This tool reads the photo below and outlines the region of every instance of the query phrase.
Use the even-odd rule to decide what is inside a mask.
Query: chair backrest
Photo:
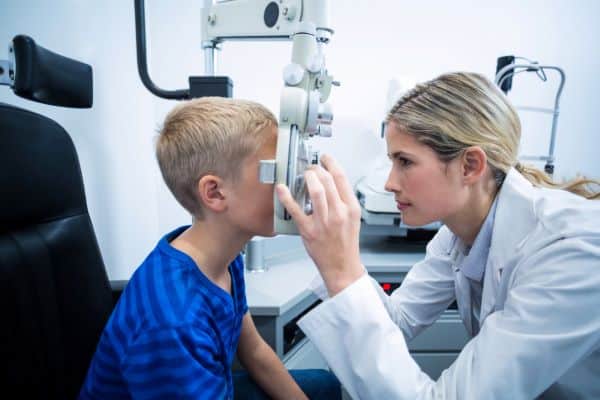
[[[2,385],[2,392],[16,394],[18,398],[75,399],[83,381],[103,328],[112,310],[112,296],[107,276],[88,212],[79,162],[72,140],[64,129],[54,121],[38,114],[9,105],[0,103],[0,301],[3,313],[0,326],[0,361],[3,365],[2,378],[9,386]]]

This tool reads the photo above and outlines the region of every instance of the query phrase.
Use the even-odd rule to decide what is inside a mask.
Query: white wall
[[[570,176],[578,172],[600,179],[600,162],[594,153],[599,147],[596,115],[600,104],[600,51],[594,42],[600,35],[600,27],[595,20],[600,13],[600,1],[543,0],[491,2],[460,0],[454,2],[426,0],[419,2],[372,0],[332,0],[332,19],[336,32],[326,51],[329,69],[343,85],[332,93],[331,101],[335,112],[334,139],[319,140],[321,149],[339,158],[354,182],[384,148],[378,136],[379,122],[384,115],[386,91],[389,79],[398,77],[421,81],[450,70],[470,70],[493,76],[498,55],[516,54],[563,67],[567,74],[567,81],[561,104],[556,153],[556,176]],[[26,33],[47,48],[91,64],[94,69],[94,107],[90,110],[69,110],[31,103],[17,98],[5,87],[0,89],[0,100],[37,111],[55,119],[70,132],[79,153],[90,212],[107,268],[112,279],[128,278],[165,231],[190,221],[163,185],[153,154],[153,138],[165,114],[174,103],[156,98],[143,88],[136,72],[133,1],[111,0],[105,2],[21,0],[2,0],[0,7],[0,43],[7,43],[15,34]],[[146,4],[151,76],[160,88],[185,88],[188,75],[203,74],[203,64],[200,46],[200,0],[148,0]],[[290,43],[225,43],[219,58],[219,72],[233,77],[235,96],[261,101],[277,113],[282,67],[289,61]],[[553,76],[545,86],[531,76],[519,77],[510,96],[516,104],[551,106],[557,81]],[[546,152],[550,129],[550,118],[523,114],[523,152],[539,154]],[[6,55],[6,46],[1,46],[0,59]]]

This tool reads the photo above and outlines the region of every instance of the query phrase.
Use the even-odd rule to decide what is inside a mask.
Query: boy
[[[267,109],[253,102],[221,98],[201,98],[178,105],[168,115],[157,140],[156,155],[165,182],[179,203],[193,215],[193,224],[188,227],[182,227],[166,235],[132,276],[102,335],[79,398],[191,398],[214,399],[233,398],[232,361],[237,347],[238,357],[254,380],[270,397],[303,400],[305,395],[272,350],[258,334],[246,305],[242,258],[238,253],[253,235],[273,236],[273,186],[259,183],[259,160],[273,159],[276,151],[277,121]],[[339,383],[330,377],[320,381],[339,392]]]

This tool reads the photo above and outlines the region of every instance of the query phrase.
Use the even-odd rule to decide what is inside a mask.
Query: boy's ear
[[[223,188],[223,181],[220,177],[213,175],[205,175],[200,178],[197,184],[197,192],[200,200],[204,207],[214,212],[223,212],[226,208],[226,199]]]
[[[484,151],[478,146],[471,146],[464,150],[462,157],[462,171],[463,179],[466,183],[470,184],[480,180],[487,170],[487,157]]]

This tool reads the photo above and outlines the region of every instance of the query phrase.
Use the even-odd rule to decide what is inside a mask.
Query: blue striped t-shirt
[[[248,309],[246,301],[242,257],[238,256],[229,266],[232,283],[231,295],[210,281],[200,270],[189,256],[168,244],[188,227],[181,227],[162,238],[156,247],[136,271],[128,283],[103,332],[80,393],[80,399],[173,399],[177,398],[204,399],[233,398],[231,366],[237,347],[243,317]]]

